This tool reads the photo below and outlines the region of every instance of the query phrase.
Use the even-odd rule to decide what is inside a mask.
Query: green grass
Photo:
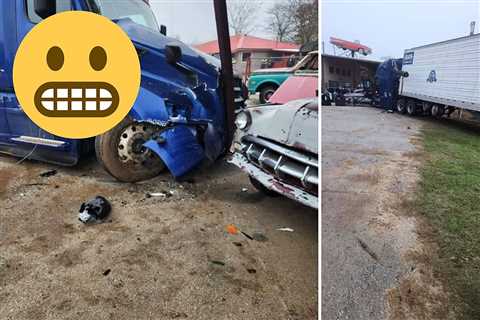
[[[459,309],[463,319],[480,319],[480,129],[452,121],[429,123],[423,131],[426,162],[421,170],[421,180],[416,205],[421,214],[426,216],[434,231],[433,236],[439,246],[439,260],[434,262],[434,269],[445,281],[449,289],[456,293],[458,298],[451,302]]]

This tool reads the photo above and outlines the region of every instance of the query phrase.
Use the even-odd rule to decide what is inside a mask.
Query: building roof
[[[354,58],[343,56],[339,56],[327,54],[322,54],[321,57],[336,59],[348,60],[352,61],[368,63],[377,64],[379,64],[383,62],[381,61],[370,60],[358,58]]]
[[[230,37],[230,41],[232,53],[235,53],[239,51],[252,50],[267,50],[280,51],[284,50],[290,52],[294,51],[298,53],[300,46],[296,44],[265,39],[260,38],[251,36],[243,35],[236,35]],[[207,42],[202,44],[194,45],[195,48],[208,54],[214,54],[219,53],[219,49],[218,40]]]

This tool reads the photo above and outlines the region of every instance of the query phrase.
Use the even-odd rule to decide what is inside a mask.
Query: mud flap
[[[170,171],[176,178],[184,175],[199,165],[205,157],[203,149],[190,129],[185,126],[176,126],[162,132],[158,140],[148,140],[144,145],[144,146],[156,153],[163,161]]]

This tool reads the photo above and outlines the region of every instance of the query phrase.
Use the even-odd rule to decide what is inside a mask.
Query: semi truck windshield
[[[149,6],[142,0],[125,0],[121,1],[115,0],[86,0],[92,11],[102,15],[111,19],[117,19],[128,18],[136,23],[156,31],[160,31],[155,17]]]

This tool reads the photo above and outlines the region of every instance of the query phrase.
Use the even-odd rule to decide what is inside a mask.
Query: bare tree
[[[261,5],[258,1],[250,0],[230,0],[227,2],[228,6],[228,15],[230,28],[233,30],[234,34],[249,34],[253,32],[257,27],[255,23],[256,17],[257,17],[255,13],[259,11],[259,6]]]
[[[303,45],[310,42],[318,41],[318,0],[285,0],[275,4],[270,11],[270,16],[268,28],[276,37],[280,41],[292,41]]]
[[[318,0],[289,0],[294,3],[295,9],[294,17],[295,31],[295,40],[297,43],[304,44],[315,41],[318,41],[318,23],[319,19],[318,14]]]
[[[294,36],[294,17],[293,15],[294,11],[290,2],[276,2],[271,8],[269,12],[269,16],[267,28],[275,37],[277,41],[284,41],[290,39]]]

